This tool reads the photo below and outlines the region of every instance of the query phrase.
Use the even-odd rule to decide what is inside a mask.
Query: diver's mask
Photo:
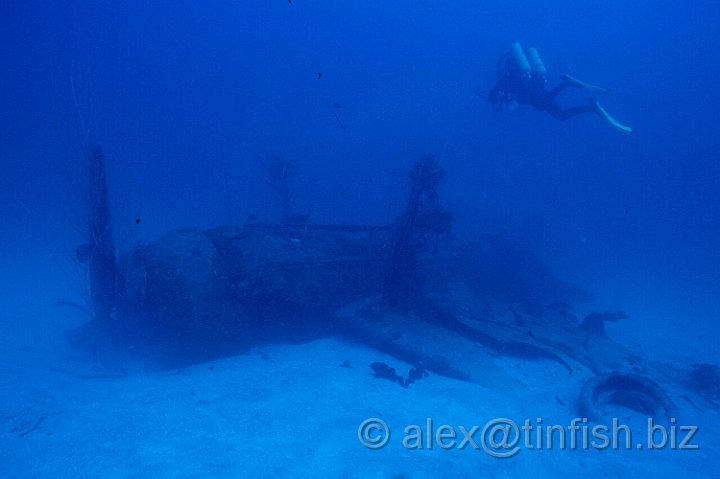
[[[508,110],[514,112],[519,109],[519,103],[516,98],[516,95],[510,92],[503,92],[501,98],[501,102],[499,110]]]

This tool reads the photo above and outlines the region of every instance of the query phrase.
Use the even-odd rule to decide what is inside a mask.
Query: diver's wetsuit
[[[581,114],[596,111],[593,103],[583,106],[578,106],[565,109],[560,108],[555,99],[560,92],[569,87],[578,86],[565,80],[550,90],[545,90],[545,77],[534,74],[525,77],[513,59],[511,53],[506,53],[499,60],[497,70],[498,81],[490,93],[488,99],[497,111],[504,109],[510,102],[515,101],[519,104],[529,104],[541,111],[545,111],[558,120],[564,120]]]

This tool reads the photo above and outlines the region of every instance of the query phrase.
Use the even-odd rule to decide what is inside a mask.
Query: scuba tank
[[[533,74],[541,77],[545,78],[547,74],[547,71],[542,60],[539,55],[538,50],[534,47],[532,47],[527,50],[527,52],[529,59]]]
[[[520,70],[523,77],[530,77],[532,69],[527,57],[520,44],[516,42],[512,46],[512,54],[518,67]]]

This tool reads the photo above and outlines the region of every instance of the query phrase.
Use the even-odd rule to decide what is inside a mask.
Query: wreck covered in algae
[[[525,360],[545,361],[568,379],[578,383],[577,412],[588,418],[610,415],[617,407],[666,419],[677,414],[677,398],[664,390],[672,386],[693,407],[716,407],[720,394],[718,367],[704,364],[704,375],[697,374],[698,364],[691,369],[651,362],[615,342],[605,334],[603,323],[626,318],[622,312],[591,313],[580,321],[572,312],[578,294],[548,273],[537,259],[497,237],[485,237],[461,246],[449,240],[451,216],[440,204],[437,189],[445,174],[433,157],[425,157],[416,163],[410,173],[410,194],[404,211],[394,225],[318,225],[292,213],[288,185],[290,170],[277,162],[270,171],[283,204],[283,222],[265,225],[251,218],[245,225],[172,231],[115,259],[102,153],[97,147],[90,156],[90,210],[88,244],[81,248],[88,263],[94,319],[70,335],[77,346],[101,342],[191,363],[243,351],[268,342],[303,341],[331,334],[377,348],[415,365],[418,369],[491,387],[503,387],[504,376],[492,366],[495,357],[509,356]]]

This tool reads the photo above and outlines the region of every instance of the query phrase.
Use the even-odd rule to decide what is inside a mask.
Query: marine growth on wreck
[[[271,184],[279,196],[283,212],[278,223],[262,223],[252,216],[243,225],[228,225],[206,230],[188,228],[168,232],[154,242],[136,247],[115,258],[102,150],[95,146],[89,157],[89,194],[88,243],[81,246],[89,272],[93,320],[70,333],[72,343],[81,348],[100,342],[171,364],[186,364],[245,352],[257,345],[301,341],[330,336],[362,343],[414,365],[406,378],[384,363],[372,363],[375,375],[406,387],[432,373],[492,387],[502,376],[487,370],[494,357],[510,357],[525,361],[545,361],[569,381],[577,383],[577,398],[569,403],[582,418],[606,419],[623,410],[668,420],[678,415],[678,406],[713,407],[718,399],[717,366],[659,364],[638,356],[610,339],[603,324],[629,318],[622,311],[591,312],[581,319],[572,314],[572,305],[582,299],[582,294],[549,273],[539,260],[498,236],[483,237],[470,244],[452,241],[452,214],[443,207],[437,190],[446,173],[433,155],[419,159],[410,170],[407,203],[393,225],[316,224],[292,211],[291,184],[293,165],[275,158],[268,169]],[[686,391],[679,399],[664,392],[663,384]]]

